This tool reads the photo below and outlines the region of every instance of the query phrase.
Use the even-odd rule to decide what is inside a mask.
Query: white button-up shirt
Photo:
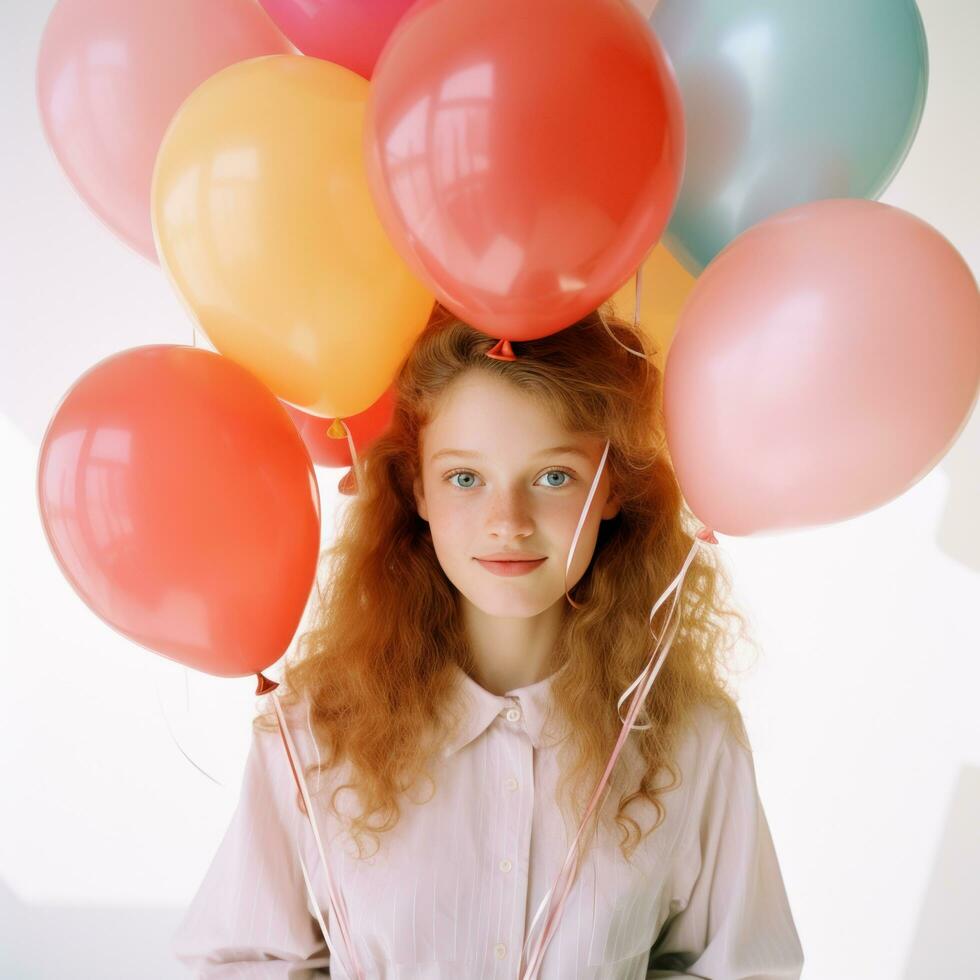
[[[566,829],[556,803],[557,735],[546,726],[552,676],[497,697],[458,669],[460,695],[467,700],[466,724],[446,749],[437,770],[435,795],[425,803],[405,801],[395,830],[380,835],[381,850],[365,860],[354,858],[354,844],[325,801],[347,771],[345,764],[321,777],[331,784],[317,797],[315,776],[308,779],[331,874],[346,903],[358,958],[370,980],[518,980],[521,951],[536,911],[559,873],[578,825]],[[660,797],[667,813],[664,822],[639,845],[628,864],[608,830],[593,839],[583,858],[539,971],[540,980],[637,980],[688,976],[720,980],[799,980],[804,958],[757,787],[752,755],[725,729],[720,713],[702,706],[676,753],[682,785]],[[337,956],[346,958],[346,946],[329,912],[327,885],[309,822],[296,806],[297,791],[279,733],[253,733],[237,809],[201,884],[173,939],[174,952],[198,977],[249,980],[327,976],[350,978],[342,962],[332,962],[311,909],[295,849],[298,841]],[[297,705],[285,712],[289,729],[304,766],[317,759],[304,708]],[[644,801],[644,810],[630,811],[645,830],[656,814]],[[615,765],[638,765],[630,738]],[[336,798],[341,813],[356,810],[346,790]]]

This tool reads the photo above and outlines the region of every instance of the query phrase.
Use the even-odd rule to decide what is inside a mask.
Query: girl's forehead
[[[596,452],[595,438],[567,430],[553,409],[544,401],[501,379],[472,372],[456,380],[443,394],[422,431],[422,446],[426,460],[453,449],[490,458],[506,458],[529,457],[559,447],[575,447],[591,458]]]
[[[470,372],[452,383],[443,393],[432,409],[426,429],[434,437],[450,432],[466,431],[475,435],[506,427],[516,427],[544,435],[567,434],[565,428],[552,407],[544,400],[520,389],[516,384],[475,372]]]

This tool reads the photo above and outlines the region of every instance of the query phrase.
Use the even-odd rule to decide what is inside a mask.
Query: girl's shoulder
[[[678,761],[682,766],[699,770],[711,765],[723,753],[740,750],[751,753],[751,748],[741,711],[734,703],[730,706],[708,701],[696,704],[691,710],[686,722],[682,727],[678,738],[676,753]]]
[[[253,723],[254,740],[257,750],[264,753],[272,752],[285,757],[284,734],[280,727],[284,723],[287,737],[305,765],[317,760],[318,750],[311,721],[309,700],[303,695],[290,695],[289,700],[283,699],[274,702],[278,695],[270,692],[259,707]]]

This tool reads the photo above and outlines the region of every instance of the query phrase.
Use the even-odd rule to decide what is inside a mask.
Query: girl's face
[[[421,477],[414,486],[418,513],[429,525],[436,555],[448,579],[467,599],[486,614],[501,617],[535,617],[564,596],[564,570],[572,538],[604,448],[604,440],[566,431],[548,410],[508,382],[474,370],[460,376],[444,393],[436,412],[421,434]],[[607,460],[578,540],[567,580],[569,590],[581,579],[593,556],[600,520],[614,517],[620,506],[611,495]],[[542,559],[524,566],[508,566],[478,560],[510,551],[518,558]],[[522,574],[504,574],[521,567],[529,569]]]

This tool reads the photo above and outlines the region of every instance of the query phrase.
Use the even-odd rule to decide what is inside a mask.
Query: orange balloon
[[[324,417],[355,415],[380,398],[431,314],[435,297],[416,279],[392,246],[375,212],[363,164],[362,137],[369,82],[339,65],[300,55],[275,55],[241,62],[215,74],[195,90],[178,111],[164,137],[156,163],[151,194],[154,233],[161,262],[173,284],[216,349],[252,371],[276,395],[308,413]]]
[[[182,346],[150,345],[114,354],[86,372],[63,398],[45,433],[39,455],[36,492],[45,535],[62,572],[85,603],[116,631],[162,656],[217,676],[244,676],[261,671],[284,655],[297,629],[314,583],[320,543],[320,497],[307,448],[280,401],[248,371],[214,352]]]
[[[673,338],[678,318],[696,280],[663,244],[657,244],[642,264],[641,298],[639,324],[647,335],[654,347],[654,361],[662,372],[665,367],[667,353]],[[614,313],[621,318],[633,323],[635,311],[636,279],[635,274],[621,286],[611,299]]]

